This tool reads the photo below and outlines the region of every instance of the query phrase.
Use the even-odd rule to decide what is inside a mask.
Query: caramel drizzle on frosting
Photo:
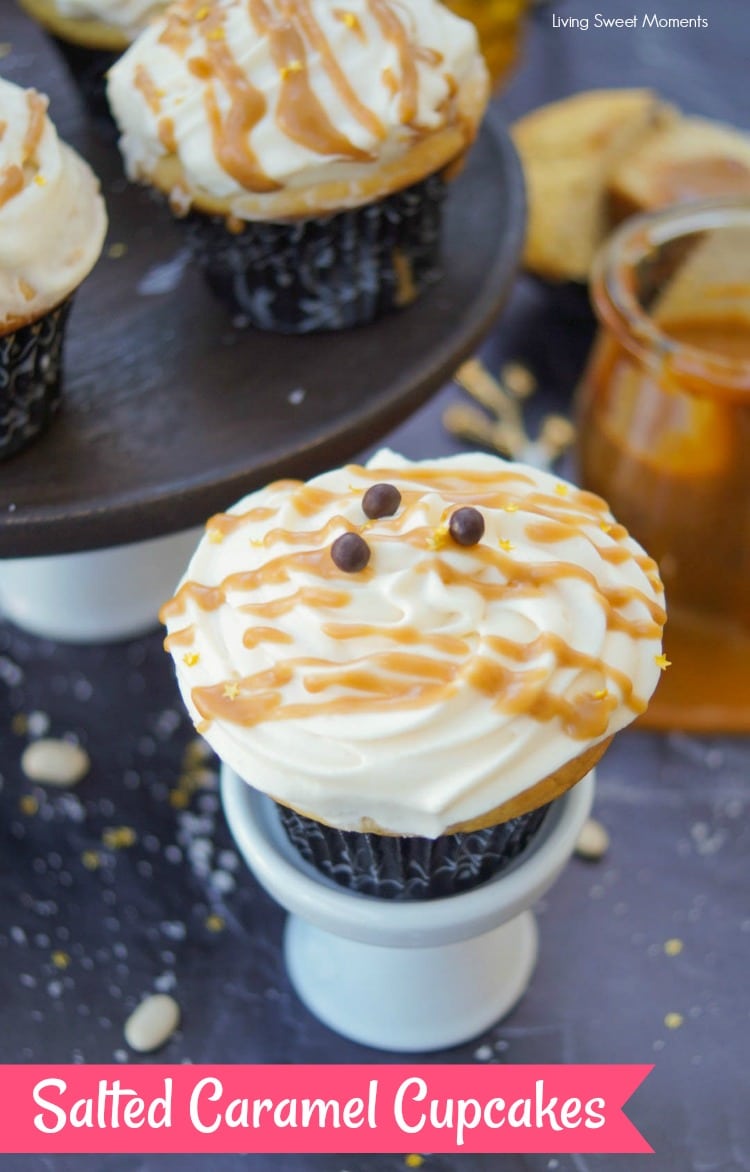
[[[288,3],[282,6],[283,15],[281,19],[272,15],[266,0],[248,0],[250,16],[258,32],[268,36],[273,59],[281,77],[280,94],[276,114],[276,121],[284,133],[295,142],[318,154],[361,161],[370,159],[371,155],[357,147],[333,125],[311,87],[307,66],[307,51],[304,32],[320,54],[325,69],[344,101],[356,117],[371,116],[360,103],[346,81],[320,28],[303,0],[294,0],[294,9]]]
[[[29,90],[25,92],[28,112],[28,120],[22,144],[20,162],[6,165],[0,172],[0,209],[4,206],[27,186],[24,168],[35,163],[37,153],[45,128],[47,105],[47,100],[34,90]],[[3,123],[3,134],[7,125]]]
[[[283,134],[313,153],[356,162],[371,162],[375,154],[358,146],[334,125],[311,85],[308,66],[311,49],[349,114],[378,142],[385,140],[386,129],[376,114],[361,101],[339,63],[335,53],[308,0],[245,0],[250,21],[260,35],[268,37],[271,55],[280,77],[279,95],[274,117]],[[278,190],[281,186],[264,173],[248,139],[267,111],[267,97],[249,81],[226,42],[224,23],[227,10],[214,3],[179,0],[167,10],[159,41],[186,59],[187,70],[206,83],[204,99],[215,155],[221,166],[242,188],[260,193]],[[438,68],[444,60],[438,51],[417,45],[390,0],[367,0],[367,5],[384,38],[396,48],[401,78],[388,66],[382,72],[384,83],[399,100],[400,121],[417,132],[419,61]],[[159,94],[140,65],[133,80],[154,115],[159,113]],[[357,15],[336,7],[332,14],[364,42],[365,32]],[[167,150],[174,151],[174,131],[163,119],[159,126],[160,139]],[[223,115],[214,82],[219,82],[229,97],[230,110]],[[195,52],[197,38],[203,42],[199,53]],[[450,106],[454,95],[451,91],[446,102]]]
[[[445,701],[466,683],[491,699],[497,711],[528,716],[543,723],[557,718],[573,740],[605,736],[612,711],[621,702],[637,715],[646,708],[626,673],[573,648],[559,636],[547,632],[524,644],[496,636],[471,639],[417,630],[404,623],[373,624],[321,621],[322,634],[342,642],[373,638],[396,647],[342,663],[308,657],[290,657],[268,670],[191,690],[194,705],[206,723],[218,719],[248,727],[266,721],[416,708]],[[648,575],[657,572],[653,560],[618,543],[628,536],[624,527],[604,520],[609,514],[602,499],[574,489],[563,497],[527,489],[535,480],[515,470],[499,473],[402,468],[373,470],[355,467],[348,470],[362,482],[394,479],[402,488],[402,508],[396,516],[378,521],[377,543],[402,542],[429,552],[434,529],[406,526],[425,493],[438,490],[456,506],[467,500],[478,506],[534,514],[524,527],[531,540],[544,546],[574,537],[590,541],[604,560],[617,565],[632,560]],[[283,543],[289,550],[253,570],[230,575],[216,588],[187,581],[161,612],[162,620],[183,615],[191,601],[202,610],[214,611],[232,596],[234,609],[252,620],[243,637],[244,646],[293,643],[291,635],[269,623],[303,606],[318,613],[348,606],[353,596],[342,587],[347,577],[330,558],[330,534],[352,526],[339,517],[304,533],[269,527],[261,543],[265,548]],[[462,552],[478,568],[473,572],[458,568],[435,552],[419,565],[418,572],[437,574],[445,586],[469,587],[487,601],[535,596],[556,580],[575,579],[588,583],[611,631],[621,631],[634,640],[658,638],[666,616],[663,607],[634,586],[605,587],[587,568],[564,561],[523,563],[487,542]],[[281,508],[291,504],[300,515],[312,518],[340,498],[336,493],[299,482],[279,482]],[[263,506],[241,514],[220,514],[209,521],[208,532],[233,533],[252,523],[273,521],[279,509]],[[553,669],[580,671],[592,684],[571,699],[547,688]],[[321,586],[306,585],[266,602],[241,601],[264,586],[291,583],[294,570],[320,580]],[[185,626],[167,637],[167,647],[184,646],[199,636],[194,626]],[[282,689],[297,679],[311,701],[285,702]],[[371,563],[357,580],[371,579],[377,572]],[[635,603],[645,610],[646,618],[626,613]],[[484,580],[487,567],[499,572],[501,580]],[[440,659],[420,653],[428,647],[440,653]],[[320,548],[295,549],[299,543]],[[591,539],[599,531],[601,543]]]

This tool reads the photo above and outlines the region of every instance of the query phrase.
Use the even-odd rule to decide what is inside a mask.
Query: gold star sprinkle
[[[295,59],[281,67],[280,71],[280,75],[284,81],[290,76],[303,71],[304,67],[302,61]]]
[[[102,840],[104,846],[110,849],[116,850],[132,846],[136,841],[136,835],[135,831],[132,827],[124,826],[107,828],[103,831]]]
[[[70,956],[65,951],[57,950],[52,953],[51,958],[53,965],[60,970],[64,970],[68,968],[71,962]]]
[[[221,932],[225,926],[225,921],[222,916],[212,912],[206,919],[205,926],[209,932],[216,933]]]
[[[101,857],[97,851],[93,850],[87,850],[82,853],[81,858],[82,863],[85,868],[90,871],[95,871],[101,866]]]
[[[678,955],[683,951],[684,945],[682,940],[678,938],[669,938],[664,945],[664,951],[667,956],[674,957]]]
[[[654,656],[654,661],[657,667],[664,671],[671,666],[671,661],[668,660],[666,654],[658,654]]]
[[[170,790],[169,797],[169,802],[172,808],[177,809],[185,809],[189,803],[189,794],[183,789],[178,789]]]
[[[206,35],[208,40],[215,41],[220,41],[224,40],[226,35],[223,27],[217,27],[210,30]]]
[[[433,531],[433,532],[427,539],[427,546],[429,550],[436,552],[445,548],[448,543],[449,537],[449,528],[445,525],[441,525]]]
[[[220,544],[224,539],[224,533],[216,527],[208,529],[207,534],[209,541],[214,544]]]
[[[192,651],[186,653],[183,657],[183,662],[189,667],[195,666],[199,661],[200,657],[197,652]]]
[[[21,797],[19,803],[19,807],[22,813],[29,816],[32,816],[36,814],[39,808],[39,804],[36,798],[32,795],[26,794]]]
[[[606,521],[601,521],[599,526],[600,530],[606,534],[611,532],[613,525]]]
[[[46,185],[47,181],[45,177],[41,174],[37,174],[34,179],[35,184],[41,187]]]
[[[235,682],[224,684],[223,693],[224,698],[231,700],[234,700],[238,698],[240,694],[240,686]]]
[[[563,497],[567,496],[569,491],[568,486],[562,483],[555,484],[555,493],[560,496]]]
[[[418,1154],[410,1154],[405,1157],[405,1165],[410,1168],[420,1168],[424,1163],[424,1157]]]
[[[671,1012],[666,1014],[664,1021],[665,1026],[670,1030],[674,1030],[679,1028],[683,1025],[684,1021],[683,1015],[678,1012]]]
[[[504,505],[504,511],[510,513],[514,513],[518,511],[520,506],[516,503],[511,502]]]
[[[112,243],[107,250],[107,257],[114,260],[121,259],[126,254],[127,250],[126,244],[121,242]]]
[[[594,700],[601,700],[607,697],[609,693],[607,689],[603,688],[593,693]]]
[[[208,6],[202,6],[196,11],[195,16],[195,21],[202,21],[206,19],[209,14],[210,10]]]
[[[505,539],[500,539],[498,542],[499,547],[506,552],[511,552],[515,548],[509,540]]]

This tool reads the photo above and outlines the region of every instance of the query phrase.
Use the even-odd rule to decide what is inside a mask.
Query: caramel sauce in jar
[[[610,240],[595,264],[591,293],[601,328],[578,393],[579,429],[578,453],[581,484],[606,498],[614,513],[657,561],[666,590],[668,617],[664,646],[670,664],[640,725],[660,729],[682,729],[693,732],[750,732],[750,200],[714,201],[630,220]]]

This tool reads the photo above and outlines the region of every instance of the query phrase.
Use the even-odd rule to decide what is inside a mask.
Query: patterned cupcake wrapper
[[[440,241],[443,203],[447,183],[439,176],[432,176],[416,185],[373,204],[321,218],[284,223],[254,222],[235,235],[228,230],[224,219],[193,212],[186,218],[188,237],[194,258],[216,296],[258,329],[294,334],[339,330],[365,324],[385,313],[406,306],[440,277]]]
[[[338,885],[362,894],[393,900],[425,900],[454,895],[471,889],[502,872],[528,845],[541,828],[549,806],[545,806],[493,827],[430,839],[418,837],[393,837],[333,829],[279,805],[280,818],[289,840],[305,860]]]
[[[62,57],[90,115],[102,135],[113,140],[117,137],[117,129],[111,114],[106,94],[106,76],[108,71],[122,54],[116,51],[101,49],[94,49],[66,41],[51,34],[51,39]]]
[[[62,382],[62,362],[65,327],[73,300],[71,296],[43,317],[12,332],[0,335],[0,460],[7,458],[23,448],[44,430],[59,407]]]

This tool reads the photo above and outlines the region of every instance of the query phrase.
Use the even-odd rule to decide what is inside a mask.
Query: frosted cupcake
[[[177,593],[161,612],[182,695],[198,731],[243,779],[278,802],[288,834],[305,857],[337,882],[358,891],[393,898],[429,898],[466,889],[497,873],[523,849],[542,824],[545,807],[591,770],[615,734],[644,710],[660,675],[664,596],[656,565],[614,520],[603,501],[539,470],[476,454],[414,464],[383,450],[366,467],[348,466],[303,484],[285,480],[253,494],[210,522]]]
[[[166,7],[166,0],[18,0],[21,5],[48,33],[63,56],[90,110],[95,116],[109,118],[105,87],[106,72],[149,21]]]
[[[489,83],[473,25],[456,17],[437,0],[354,0],[338,5],[322,0],[179,0],[136,41],[111,71],[108,91],[128,175],[165,193],[177,215],[187,215],[195,257],[217,295],[258,327],[297,333],[350,327],[410,302],[438,276],[441,208],[447,182],[474,138],[486,104]]]
[[[42,431],[57,408],[60,397],[63,336],[73,294],[93,266],[100,254],[108,222],[97,178],[76,152],[60,141],[47,113],[47,97],[0,79],[0,459],[13,454]]]

